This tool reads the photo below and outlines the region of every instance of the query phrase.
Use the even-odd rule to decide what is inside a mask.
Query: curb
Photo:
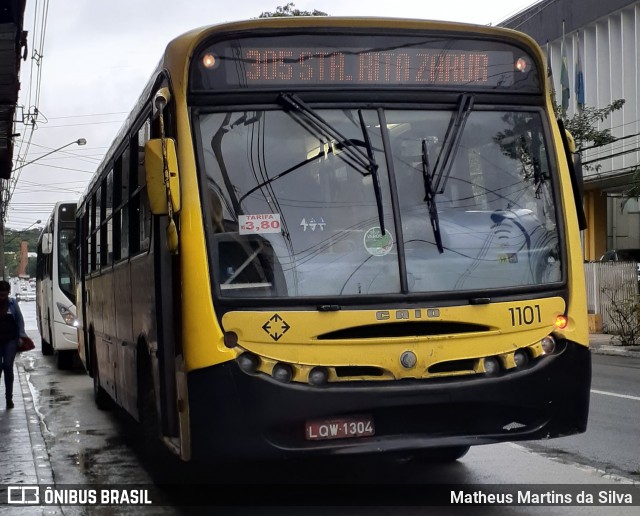
[[[53,469],[50,461],[49,452],[45,441],[43,432],[47,431],[46,426],[36,408],[28,376],[29,372],[25,366],[24,360],[16,360],[17,375],[19,380],[23,401],[24,410],[26,415],[26,426],[28,430],[32,448],[33,461],[38,485],[46,484],[55,485]],[[50,505],[52,506],[31,506],[30,509],[42,511],[42,515],[53,516],[61,516],[65,514],[60,506]]]
[[[42,432],[41,423],[41,419],[35,408],[33,397],[27,377],[28,373],[24,367],[24,364],[16,362],[21,389],[23,398],[28,430],[31,441],[34,462],[38,484],[54,484],[53,471],[49,457],[49,453]]]
[[[627,349],[621,346],[607,345],[603,345],[596,347],[590,347],[592,353],[600,355],[622,356],[629,357],[640,358],[640,351],[633,350]]]

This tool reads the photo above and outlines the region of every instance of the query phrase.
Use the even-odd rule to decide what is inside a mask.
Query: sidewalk
[[[47,431],[36,410],[28,381],[29,355],[41,352],[37,349],[16,357],[17,372],[14,383],[14,397],[15,409],[6,410],[4,404],[4,384],[0,388],[0,460],[0,504],[5,503],[7,499],[6,486],[18,484],[28,485],[39,484],[55,484],[54,477],[43,435]],[[598,354],[640,357],[640,346],[624,347],[611,343],[612,336],[604,334],[591,334],[590,339],[592,353]],[[12,515],[31,514],[31,512],[22,512],[28,507],[12,506]],[[47,507],[47,515],[61,514],[56,507]]]
[[[15,408],[7,410],[4,403],[4,378],[0,390],[0,478],[0,513],[5,510],[16,516],[32,514],[40,508],[36,506],[6,506],[8,486],[19,484],[23,485],[54,484],[53,472],[43,435],[40,418],[36,411],[29,385],[24,364],[27,355],[40,352],[35,350],[24,354],[25,357],[18,355],[15,362],[16,369],[13,398]],[[56,506],[46,507],[46,514],[51,515],[62,514]]]
[[[41,428],[40,420],[36,411],[28,384],[24,367],[20,356],[18,355],[15,362],[17,370],[15,375],[13,400],[16,407],[8,411],[4,404],[4,383],[0,389],[2,393],[0,404],[0,484],[33,484],[40,483],[47,484],[54,483],[48,455]]]
[[[618,344],[616,340],[613,339],[614,336],[609,334],[590,334],[590,348],[593,354],[628,356],[640,358],[640,346],[622,346]]]

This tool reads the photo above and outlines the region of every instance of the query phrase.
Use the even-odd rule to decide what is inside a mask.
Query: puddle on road
[[[26,372],[30,372],[35,370],[36,356],[28,352],[26,353],[22,353],[20,357],[23,366]]]
[[[49,437],[53,437],[54,435],[49,429],[46,423],[44,415],[41,410],[40,395],[34,384],[32,383],[31,379],[31,375],[28,371],[25,376],[29,390],[31,394],[34,408],[39,420],[42,431],[42,433],[45,438]]]
[[[67,458],[73,466],[78,466],[81,471],[86,474],[91,470],[96,463],[96,459],[95,457],[96,453],[100,453],[98,449],[86,449],[74,454],[68,454]]]
[[[67,463],[74,467],[78,473],[82,474],[83,483],[117,484],[130,483],[142,483],[149,482],[149,478],[143,473],[131,452],[124,444],[112,445],[107,444],[107,446],[98,448],[85,448],[75,453],[66,454]]]
[[[98,437],[107,435],[105,431],[101,430],[93,429],[79,429],[79,422],[76,422],[76,428],[74,429],[66,430],[62,435],[77,435],[96,436]]]
[[[61,404],[69,404],[73,400],[72,396],[63,393],[57,386],[59,382],[55,381],[50,381],[49,386],[41,391],[41,396],[43,400],[47,402],[51,406],[58,406]]]

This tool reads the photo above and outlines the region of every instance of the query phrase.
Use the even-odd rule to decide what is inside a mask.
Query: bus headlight
[[[518,349],[514,354],[514,362],[517,368],[523,367],[528,363],[529,359],[528,355],[526,351],[522,349]]]
[[[493,357],[488,357],[484,359],[484,370],[486,375],[491,376],[496,375],[500,370],[500,364],[497,358]]]
[[[552,354],[555,350],[556,345],[554,337],[550,335],[546,337],[544,337],[541,341],[541,346],[544,353],[545,354]]]
[[[78,327],[78,323],[75,315],[69,308],[65,307],[62,303],[58,302],[57,307],[65,323],[70,326]]]
[[[272,374],[273,378],[282,383],[288,383],[292,380],[293,376],[293,371],[290,365],[280,362],[273,367]]]
[[[254,374],[257,370],[260,364],[260,359],[255,355],[249,352],[244,352],[235,359],[240,369],[244,372],[248,374]]]
[[[329,372],[326,368],[318,366],[313,368],[309,373],[308,380],[310,385],[317,386],[325,384],[327,381],[329,376]]]

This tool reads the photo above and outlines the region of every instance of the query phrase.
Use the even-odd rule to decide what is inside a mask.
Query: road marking
[[[617,397],[639,401],[640,401],[640,397],[622,394],[614,393],[603,391],[591,389],[591,392],[597,394],[612,396]]]

